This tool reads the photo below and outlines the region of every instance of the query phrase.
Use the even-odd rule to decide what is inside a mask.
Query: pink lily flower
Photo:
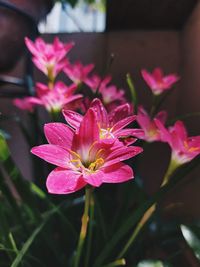
[[[13,100],[13,104],[18,108],[22,110],[26,110],[30,112],[33,112],[34,110],[35,104],[31,102],[32,97],[25,97],[21,99],[20,98],[16,98]]]
[[[161,139],[163,142],[167,142],[171,148],[172,150],[172,161],[176,163],[176,165],[181,165],[190,161],[194,158],[200,154],[200,136],[198,136],[188,137],[188,135],[185,127],[182,121],[177,121],[173,126],[168,129],[165,128],[163,124],[159,120],[155,120],[156,124],[160,131]]]
[[[67,64],[65,68],[63,70],[68,77],[77,85],[83,82],[87,79],[88,74],[93,70],[94,66],[94,64],[90,64],[85,66],[83,66],[81,62],[77,62],[72,65],[73,64]]]
[[[33,61],[37,68],[43,72],[50,80],[54,81],[55,78],[62,69],[68,64],[68,60],[65,58],[67,53],[70,51],[74,44],[73,43],[69,43],[65,44],[60,41],[58,37],[55,37],[53,44],[47,43],[46,44],[42,38],[37,38],[34,42],[30,40],[30,39],[26,37],[25,40],[26,45],[33,56]]]
[[[74,84],[68,87],[62,82],[57,82],[52,89],[49,89],[48,86],[41,83],[37,83],[36,86],[36,93],[37,97],[32,97],[30,101],[33,104],[41,105],[45,107],[49,112],[60,112],[63,107],[72,103],[73,102],[82,98],[82,94],[73,95],[77,88],[78,87]]]
[[[150,117],[143,107],[140,106],[138,109],[137,121],[143,131],[143,135],[139,133],[139,136],[136,132],[135,136],[148,142],[160,141],[161,139],[160,132],[155,122],[155,119],[158,121],[163,122],[161,123],[165,124],[167,117],[167,113],[164,111],[159,112],[154,118],[154,119],[151,119]]]
[[[118,140],[123,142],[124,144],[129,145],[135,142],[137,140],[133,136],[137,135],[139,136],[143,134],[143,131],[139,129],[125,128],[128,125],[133,122],[137,117],[131,114],[131,107],[128,103],[121,105],[113,110],[113,111],[108,114],[104,106],[100,100],[96,98],[92,102],[90,106],[96,113],[99,129],[100,139],[103,141],[112,143]],[[83,116],[73,111],[69,110],[63,110],[63,114],[68,124],[76,130],[78,130],[83,119]]]
[[[98,76],[96,75],[91,76],[93,77],[88,78],[85,82],[91,89],[95,94],[98,89],[98,92],[99,94],[100,92],[102,101],[108,111],[110,111],[114,109],[116,107],[126,102],[124,90],[122,89],[117,89],[117,87],[113,85],[109,85],[111,78],[110,76],[105,77],[103,80]]]
[[[49,175],[46,183],[49,193],[58,194],[68,194],[79,190],[88,184],[94,187],[98,187],[103,183],[119,183],[127,181],[133,178],[134,176],[132,169],[127,165],[121,162],[135,156],[143,150],[138,147],[127,147],[101,142],[99,136],[99,128],[96,115],[93,109],[89,109],[80,124],[78,132],[75,131],[63,123],[50,123],[45,125],[45,134],[49,144],[38,146],[31,149],[32,153],[48,162],[57,166]]]
[[[152,74],[148,72],[144,69],[141,72],[143,78],[152,91],[154,95],[159,95],[164,92],[170,89],[171,89],[172,85],[177,82],[180,78],[175,74],[172,74],[165,76],[164,75],[161,69],[162,68],[155,68]]]

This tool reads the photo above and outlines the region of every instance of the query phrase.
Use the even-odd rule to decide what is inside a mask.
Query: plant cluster
[[[47,43],[41,38],[37,38],[34,42],[27,38],[25,40],[26,45],[32,55],[32,60],[35,65],[46,77],[46,84],[36,82],[35,87],[35,95],[13,100],[14,105],[29,114],[31,121],[31,129],[26,128],[20,120],[19,125],[31,149],[34,181],[28,181],[23,177],[13,160],[4,135],[0,134],[0,219],[0,266],[48,266],[99,267],[130,266],[134,267],[173,266],[176,256],[180,249],[178,243],[185,238],[198,257],[200,248],[198,239],[193,230],[185,226],[180,227],[180,222],[167,228],[162,226],[159,201],[184,178],[186,174],[199,164],[200,144],[200,136],[189,137],[183,121],[175,120],[174,124],[169,124],[166,111],[159,111],[163,101],[179,78],[176,74],[164,75],[161,68],[157,68],[151,73],[144,69],[140,73],[152,93],[152,106],[148,112],[140,103],[130,75],[126,76],[131,95],[132,102],[127,101],[125,91],[111,84],[111,76],[102,77],[94,73],[94,64],[83,65],[80,61],[71,64],[68,54],[75,44],[62,42],[56,37],[52,43]],[[145,143],[163,142],[168,144],[171,150],[171,157],[159,191],[152,197],[147,196],[141,183],[137,164],[145,150]],[[148,239],[156,240],[157,246],[162,253],[149,257],[148,253],[151,249]],[[48,112],[51,121],[43,125],[38,114],[38,106]],[[66,74],[67,83],[60,80],[60,73]],[[168,248],[172,245],[178,250],[173,252]],[[53,170],[51,165],[56,166]]]

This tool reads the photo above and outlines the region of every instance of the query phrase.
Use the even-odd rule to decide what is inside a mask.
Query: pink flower
[[[120,89],[119,91],[116,86],[112,85],[109,85],[111,78],[112,77],[108,76],[103,79],[96,75],[93,75],[93,76],[87,79],[86,80],[85,82],[95,94],[98,89],[98,93],[101,94],[101,98],[103,103],[108,111],[110,111],[119,105],[120,105],[126,102],[124,90]]]
[[[67,59],[65,58],[66,54],[70,51],[73,46],[73,43],[69,43],[65,44],[60,41],[58,37],[55,37],[53,44],[45,43],[43,39],[41,38],[37,38],[34,43],[28,38],[26,36],[25,41],[26,45],[33,56],[33,61],[36,66],[46,75],[47,75],[49,79],[53,81],[57,75],[68,63]]]
[[[31,103],[35,104],[42,105],[50,112],[58,112],[64,107],[81,98],[82,98],[82,95],[78,94],[77,95],[73,95],[77,88],[77,86],[73,84],[69,87],[65,85],[65,84],[61,82],[57,82],[52,89],[50,89],[45,85],[41,83],[37,83],[36,86],[36,93],[37,97],[32,97],[31,99]]]
[[[158,95],[162,93],[167,90],[171,89],[172,85],[177,82],[180,78],[175,74],[171,74],[166,76],[164,76],[162,70],[159,68],[155,68],[152,74],[146,71],[145,69],[141,71],[142,76],[145,81],[151,89],[153,93],[153,94]]]
[[[160,132],[155,122],[155,119],[162,122],[163,124],[166,122],[167,114],[165,111],[162,111],[157,114],[154,119],[151,119],[150,117],[144,109],[143,107],[139,107],[138,110],[137,121],[144,133],[143,135],[139,133],[139,136],[136,132],[135,136],[148,142],[160,141],[161,137],[160,136]]]
[[[13,100],[13,104],[18,108],[22,110],[26,110],[30,112],[33,112],[34,110],[35,104],[31,102],[32,97],[27,97],[20,99],[21,98],[17,98]]]
[[[108,114],[105,108],[100,100],[96,98],[92,102],[90,106],[96,113],[99,129],[100,138],[102,141],[105,140],[105,142],[114,142],[117,140],[121,141],[128,146],[137,140],[132,136],[138,135],[142,135],[143,131],[139,129],[125,128],[127,126],[135,120],[137,116],[131,115],[131,108],[128,103],[121,105]],[[70,110],[63,110],[63,114],[65,118],[69,125],[75,129],[79,129],[81,123],[84,117],[78,113],[74,112]]]
[[[182,121],[177,121],[173,126],[168,129],[166,129],[162,123],[161,121],[155,120],[156,124],[160,131],[161,139],[163,142],[167,142],[170,146],[172,150],[172,159],[177,165],[181,165],[190,161],[198,155],[200,154],[200,136],[188,137],[188,135],[186,129]]]
[[[67,64],[63,71],[65,72],[65,73],[74,83],[79,84],[83,82],[87,79],[88,74],[93,70],[94,66],[94,64],[91,64],[84,66],[80,62],[76,62],[76,63],[72,65],[73,64]]]
[[[141,148],[137,147],[129,147],[106,143],[102,143],[99,137],[99,128],[96,115],[93,109],[89,109],[80,124],[80,126],[77,132],[66,125],[62,123],[50,123],[45,125],[45,134],[49,144],[39,146],[32,148],[31,152],[46,161],[57,166],[49,175],[47,179],[47,188],[50,193],[59,194],[67,194],[79,190],[88,184],[95,187],[99,187],[103,183],[117,183],[124,182],[133,178],[133,172],[131,168],[123,163],[121,162],[132,157],[141,152]]]

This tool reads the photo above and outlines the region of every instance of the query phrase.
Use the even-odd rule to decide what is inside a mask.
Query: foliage
[[[152,103],[149,111],[142,107],[130,74],[127,75],[127,86],[130,90],[131,102],[127,101],[125,91],[112,84],[110,75],[100,76],[92,73],[95,64],[71,63],[67,56],[74,43],[64,44],[57,38],[50,44],[39,38],[34,42],[26,38],[26,44],[32,54],[34,63],[46,77],[46,84],[35,83],[35,95],[13,100],[15,106],[27,113],[31,123],[28,128],[21,118],[15,119],[19,126],[29,147],[34,155],[29,154],[32,163],[33,180],[29,181],[23,176],[15,163],[4,133],[0,135],[0,267],[34,266],[111,267],[117,266],[146,267],[170,267],[175,266],[177,258],[185,255],[181,244],[192,249],[199,260],[199,226],[180,226],[183,222],[168,222],[162,215],[162,201],[168,193],[178,186],[193,169],[200,165],[200,136],[189,137],[183,122],[175,120],[168,128],[167,112],[159,110],[167,93],[179,78],[176,74],[164,75],[160,68],[155,69],[152,73],[142,70],[142,75],[152,94]],[[151,196],[147,196],[137,165],[148,144],[156,142],[166,142],[171,150],[171,159],[158,192]],[[47,112],[50,123],[43,122],[41,114]],[[60,80],[60,72],[66,75],[66,81]],[[56,166],[54,170],[45,161]],[[48,180],[45,186],[45,176]]]

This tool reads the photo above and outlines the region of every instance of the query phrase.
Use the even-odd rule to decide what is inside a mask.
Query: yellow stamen
[[[186,141],[184,141],[184,145],[185,147],[188,151],[189,152],[194,152],[199,150],[199,147],[189,147],[188,142]]]
[[[91,163],[88,168],[90,171],[94,171],[104,164],[104,160],[102,158],[98,158],[95,162]]]

